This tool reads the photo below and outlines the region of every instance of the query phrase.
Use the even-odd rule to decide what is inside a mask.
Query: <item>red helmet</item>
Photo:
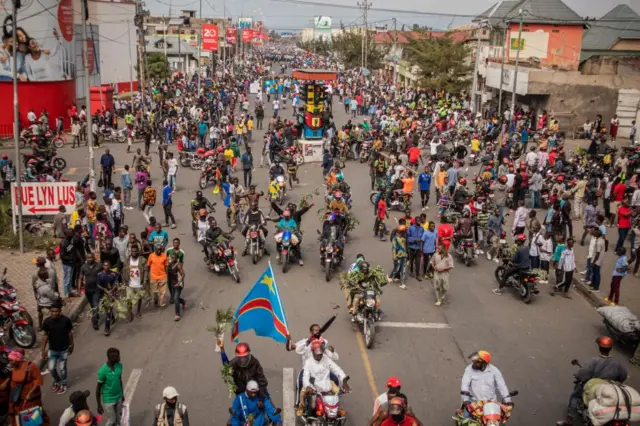
[[[461,178],[459,181],[460,184],[464,186],[465,184],[466,186],[467,182],[466,178]]]
[[[239,357],[243,357],[249,355],[251,351],[250,350],[249,345],[246,343],[239,343],[236,347],[235,351],[235,355]]]
[[[341,191],[337,190],[336,192],[335,190],[334,196],[336,199],[340,199],[342,195]]]
[[[395,388],[396,387],[401,387],[402,385],[400,379],[396,377],[389,377],[386,383],[386,386]]]
[[[489,165],[487,165],[486,168],[487,171],[491,171],[492,169],[493,168]]]
[[[527,238],[525,234],[517,234],[515,238],[516,241],[525,242]]]
[[[564,176],[560,175],[561,176],[557,176],[557,182],[564,182]]]
[[[223,153],[223,148],[224,147],[220,146],[217,148],[217,152],[221,153],[222,151]]]
[[[599,347],[604,348],[612,348],[613,346],[613,340],[608,336],[600,336],[596,341]]]
[[[507,177],[505,176],[501,176],[499,179],[500,182],[504,184],[505,183],[507,182]]]
[[[556,152],[557,150],[556,146],[555,148],[554,146],[552,149],[552,152]]]
[[[493,166],[495,164],[493,160],[490,160],[488,163],[489,166]]]

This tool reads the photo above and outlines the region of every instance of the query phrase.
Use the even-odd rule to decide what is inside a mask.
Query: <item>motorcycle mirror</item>
[[[318,235],[321,235],[321,231],[320,230],[316,230]]]
[[[575,365],[573,366],[579,365],[579,363],[577,359],[572,359],[571,361],[571,365]]]
[[[235,415],[234,410],[230,407],[228,411],[229,411],[229,413],[233,416]]]
[[[461,391],[461,395],[466,396],[472,396],[470,392],[466,391]]]
[[[514,397],[512,396],[517,396],[519,393],[519,391],[515,390],[513,392],[512,390],[509,394],[509,396]]]

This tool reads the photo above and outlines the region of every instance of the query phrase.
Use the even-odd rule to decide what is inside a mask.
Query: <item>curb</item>
[[[82,296],[80,302],[73,306],[68,316],[72,322],[76,322],[78,318],[84,310],[88,303],[87,297]],[[33,362],[37,365],[41,372],[46,363],[42,358],[40,350]]]
[[[595,308],[603,307],[608,305],[597,295],[599,293],[591,293],[588,289],[584,284],[580,282],[578,278],[574,276],[572,282],[575,291],[580,294]]]

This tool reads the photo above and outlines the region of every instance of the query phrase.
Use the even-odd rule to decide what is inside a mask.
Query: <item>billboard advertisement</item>
[[[236,44],[237,34],[237,28],[235,27],[231,27],[226,29],[226,43],[230,45],[234,45]]]
[[[18,14],[17,39],[18,46],[16,63],[19,81],[57,81],[74,79],[76,72],[74,13],[72,0],[40,0],[23,2]],[[3,42],[0,46],[0,81],[11,80],[13,67],[12,34],[13,29],[12,6],[12,0],[0,0],[0,22],[2,26],[0,30]]]
[[[248,29],[252,28],[253,22],[252,18],[248,17],[240,17],[242,18],[238,18],[238,27],[241,29],[250,28]]]
[[[218,37],[219,34],[217,25],[207,24],[202,24],[202,50],[217,51],[219,42]]]
[[[331,17],[327,16],[315,16],[314,19],[314,27],[316,31],[329,32],[331,31],[332,21]]]

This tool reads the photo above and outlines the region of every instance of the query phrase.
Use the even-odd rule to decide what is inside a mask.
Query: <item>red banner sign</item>
[[[207,24],[202,24],[202,50],[217,51],[219,44],[218,35],[218,29],[217,25]]]
[[[242,41],[245,42],[250,42],[254,37],[254,32],[252,29],[248,29],[246,28],[242,30]]]
[[[226,29],[226,43],[230,45],[234,45],[236,44],[237,34],[237,28],[235,27],[231,27]]]

